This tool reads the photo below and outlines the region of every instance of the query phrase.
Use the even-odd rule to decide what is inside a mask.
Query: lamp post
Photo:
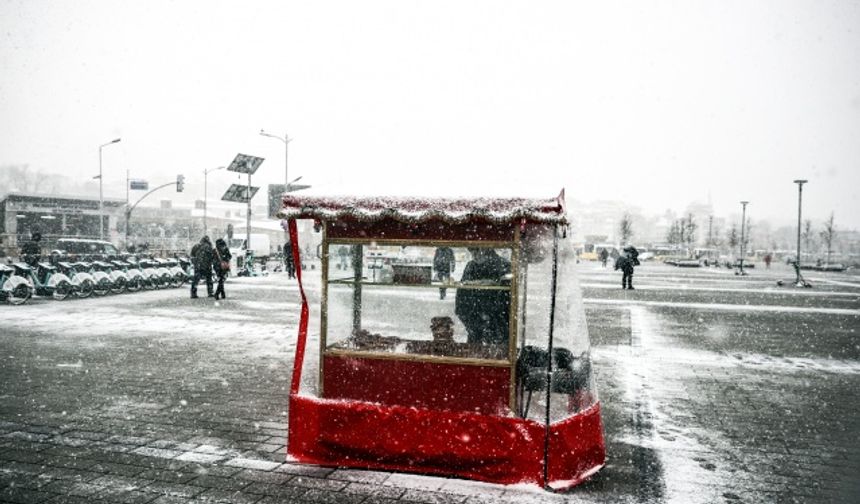
[[[101,240],[104,240],[103,223],[103,185],[102,162],[102,151],[103,147],[120,142],[122,138],[117,138],[99,146],[99,176],[98,174],[99,182],[99,210],[100,224],[99,235]]]
[[[208,187],[208,173],[213,171],[220,170],[225,168],[223,165],[218,167],[212,168],[204,170],[204,217],[203,221],[204,227],[204,235],[207,235],[207,227]]]
[[[748,201],[741,201],[742,207],[742,226],[740,244],[740,246],[739,275],[746,275],[746,272],[744,271],[743,264],[745,252],[745,211]]]
[[[288,186],[290,182],[288,175],[288,143],[293,140],[285,134],[283,138],[278,136],[267,133],[262,129],[260,131],[260,135],[268,137],[277,139],[284,143],[285,147],[285,183],[287,187],[285,187],[285,191],[288,191]]]
[[[800,285],[804,283],[801,277],[800,272],[801,250],[801,220],[802,212],[801,214],[802,202],[802,190],[803,184],[807,183],[809,180],[800,179],[792,181],[798,185],[798,213],[797,236],[797,252],[795,265],[796,275],[796,285]]]

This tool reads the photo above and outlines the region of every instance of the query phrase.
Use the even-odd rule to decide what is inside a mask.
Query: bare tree
[[[836,229],[834,223],[834,215],[832,212],[828,220],[824,222],[824,229],[820,233],[822,244],[826,246],[827,256],[826,264],[829,264],[832,252],[832,248],[836,233]]]
[[[47,194],[56,193],[59,187],[64,187],[67,185],[64,181],[65,177],[60,175],[50,174],[45,172],[33,170],[26,164],[0,166],[0,187],[5,187],[11,192],[27,193],[34,194]]]
[[[683,242],[682,235],[681,222],[677,219],[673,221],[668,230],[666,240],[669,244],[674,245],[679,244]]]
[[[628,245],[628,242],[634,233],[632,227],[632,221],[631,217],[629,213],[625,212],[623,215],[619,224],[619,233],[621,245],[624,246]]]
[[[689,213],[686,219],[682,224],[685,230],[685,235],[686,243],[691,252],[696,240],[696,233],[698,226],[694,219],[693,214]]]
[[[727,242],[729,246],[730,250],[734,250],[739,243],[739,239],[737,226],[733,223],[727,234]]]

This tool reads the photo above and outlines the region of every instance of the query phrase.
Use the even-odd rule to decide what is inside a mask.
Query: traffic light
[[[184,182],[185,178],[184,175],[179,174],[181,175],[177,175],[176,186],[176,191],[179,192],[183,192],[184,188]]]

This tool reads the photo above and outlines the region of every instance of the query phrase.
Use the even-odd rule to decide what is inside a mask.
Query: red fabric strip
[[[309,314],[308,302],[303,288],[302,279],[302,263],[300,258],[300,254],[297,229],[295,219],[288,219],[288,226],[291,245],[291,250],[296,268],[296,275],[302,301],[301,314],[297,338],[296,349],[290,394],[294,395],[298,393],[300,384],[301,374],[306,345]]]

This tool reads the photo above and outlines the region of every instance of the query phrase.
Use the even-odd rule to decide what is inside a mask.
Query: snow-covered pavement
[[[297,286],[283,275],[229,280],[226,300],[189,299],[187,288],[60,302],[38,299],[22,307],[0,306],[0,357],[3,386],[0,399],[0,501],[163,502],[757,502],[853,502],[860,493],[860,427],[856,413],[860,390],[860,281],[851,275],[822,275],[814,289],[776,288],[776,279],[790,275],[788,270],[756,271],[746,278],[726,274],[726,270],[690,270],[647,264],[637,269],[634,292],[614,288],[621,275],[585,262],[580,267],[607,440],[608,465],[591,480],[563,495],[528,486],[502,486],[436,477],[295,465],[285,460],[287,396],[299,309]],[[319,297],[319,283],[309,274],[306,289],[312,302]]]

